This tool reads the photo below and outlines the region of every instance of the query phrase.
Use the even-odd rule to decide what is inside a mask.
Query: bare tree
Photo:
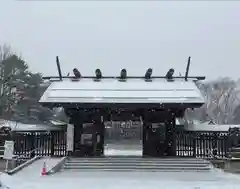
[[[240,111],[235,111],[240,105],[240,94],[240,89],[240,85],[237,85],[235,81],[234,81],[229,78],[222,78],[215,81],[198,84],[198,86],[202,93],[205,98],[205,105],[200,108],[195,110],[193,116],[191,117],[197,118],[201,117],[201,119],[206,121],[210,119],[219,124],[230,124],[234,122],[236,123],[236,114]]]

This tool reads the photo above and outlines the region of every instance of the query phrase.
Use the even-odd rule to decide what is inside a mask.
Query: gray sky
[[[121,68],[126,68],[129,75],[143,75],[148,67],[152,67],[155,75],[163,75],[171,67],[175,68],[176,73],[184,73],[188,56],[192,56],[191,75],[206,75],[210,80],[223,76],[229,76],[235,79],[240,77],[240,2],[213,2],[182,1],[176,2],[168,1],[152,2],[141,1],[137,2],[103,2],[35,1],[25,1],[1,0],[0,21],[1,25],[0,34],[0,44],[9,43],[16,52],[20,53],[29,64],[31,70],[41,72],[45,75],[56,75],[55,55],[59,55],[62,67],[67,75],[75,66],[81,71],[82,75],[93,75],[95,68],[100,68],[105,75],[114,75],[119,74]]]

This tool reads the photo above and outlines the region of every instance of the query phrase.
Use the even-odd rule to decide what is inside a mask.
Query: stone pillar
[[[84,156],[85,154],[84,146],[82,145],[81,141],[82,141],[81,139],[83,131],[83,124],[85,121],[87,114],[86,116],[86,112],[79,110],[81,111],[77,110],[76,111],[74,115],[74,141],[75,149],[74,147],[75,152],[75,156]]]
[[[73,110],[68,110],[69,121],[68,127],[67,130],[67,147],[68,155],[71,156],[81,156],[81,146],[80,142],[81,140],[82,122],[82,116],[81,111],[80,111],[76,109],[71,109]]]
[[[94,149],[95,153],[95,156],[100,156],[104,155],[104,136],[105,132],[104,117],[104,111],[100,110],[96,110],[94,113],[94,119],[96,132],[94,134],[96,135],[94,136],[96,140],[95,141],[95,145],[94,143],[95,147]]]
[[[155,112],[150,111],[146,110],[145,112],[144,110],[144,115],[142,116],[143,126],[143,156],[158,156],[158,142],[155,140],[159,139],[156,137],[158,131],[155,131],[156,133],[153,132],[152,123],[156,123],[159,121],[155,119]]]
[[[69,123],[67,126],[67,156],[71,156],[73,155],[74,147],[74,125]]]
[[[146,137],[147,133],[147,129],[146,116],[146,112],[143,110],[139,110],[139,115],[141,116],[142,124],[142,154],[143,156],[147,156],[147,148],[146,146],[147,142]]]

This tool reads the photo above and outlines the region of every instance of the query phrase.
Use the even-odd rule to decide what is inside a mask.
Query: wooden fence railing
[[[66,132],[64,131],[53,131],[49,132],[35,132],[15,133],[13,138],[15,143],[15,155],[22,157],[30,158],[36,156],[66,156]]]
[[[188,157],[209,158],[226,158],[229,156],[229,152],[231,147],[230,145],[229,136],[228,132],[212,131],[206,131],[208,132],[200,131],[189,131],[183,130],[181,131],[177,131],[176,136],[176,144],[177,156]]]
[[[228,158],[230,150],[232,146],[231,145],[230,136],[228,132],[213,131],[211,132],[195,131],[178,130],[176,133],[176,152],[177,156],[186,157],[209,158]],[[28,158],[34,157],[35,155],[42,156],[67,156],[66,147],[66,131],[50,131],[52,132],[47,132],[15,133],[13,138],[15,142],[15,155]]]

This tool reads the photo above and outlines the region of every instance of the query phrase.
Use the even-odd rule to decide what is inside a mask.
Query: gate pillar
[[[175,114],[172,113],[172,111],[166,110],[154,110],[152,111],[146,111],[143,117],[143,155],[146,156],[158,156],[156,157],[165,156],[176,156],[176,150],[175,119]]]
[[[167,148],[166,153],[167,151],[168,156],[176,156],[176,120],[175,122],[176,118],[176,117],[174,113],[172,112],[171,111],[169,119],[166,119],[166,123],[165,121],[167,131],[166,132]]]
[[[104,153],[104,136],[105,132],[104,117],[104,111],[102,110],[96,110],[96,112],[94,114],[94,122],[95,132],[93,134],[94,151],[94,155],[97,156],[102,156]]]
[[[74,151],[74,125],[71,121],[70,119],[69,122],[67,125],[67,156],[72,156]]]
[[[85,156],[99,156],[103,155],[104,143],[104,124],[101,111],[97,110],[87,111],[82,110],[78,110],[71,116],[71,121],[74,126],[74,153],[73,151],[74,156],[82,157]]]
[[[71,114],[69,123],[74,126],[73,131],[73,150],[72,155],[75,156],[83,156],[82,149],[81,141],[82,127],[83,123],[82,119],[84,115],[83,114],[81,111],[76,111],[76,110]]]

